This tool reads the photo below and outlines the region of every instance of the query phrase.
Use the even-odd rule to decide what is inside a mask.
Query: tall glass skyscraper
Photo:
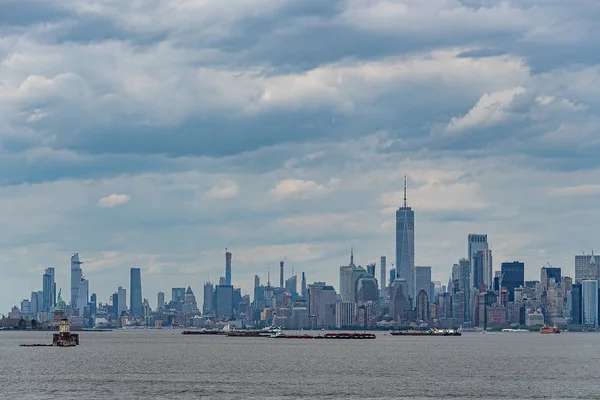
[[[406,188],[406,178],[405,176],[404,187],[404,201],[403,206],[396,211],[396,277],[405,279],[408,285],[408,293],[414,303],[415,295],[415,289],[414,264],[415,260],[414,239],[414,212],[411,207],[407,207]]]
[[[130,268],[130,311],[133,316],[138,316],[142,315],[143,306],[142,299],[141,273],[140,268]]]
[[[483,255],[477,255],[481,251],[488,250],[487,234],[468,234],[468,259],[470,263],[470,288],[478,288],[480,283],[484,282],[488,288],[491,286],[491,271],[484,271],[484,260]],[[490,282],[486,281],[487,278]],[[489,254],[491,258],[491,253],[489,253]]]
[[[73,309],[78,308],[79,288],[81,282],[82,274],[81,264],[84,264],[79,259],[79,254],[75,253],[71,258],[71,305]]]
[[[502,287],[506,288],[508,292],[508,301],[514,301],[514,289],[524,285],[524,262],[514,261],[512,262],[505,262],[501,264],[501,275]]]
[[[56,287],[55,280],[55,271],[53,267],[47,267],[43,276],[43,280],[42,293],[43,291],[42,300],[42,310],[47,312],[50,311],[55,304],[55,291]]]
[[[225,285],[231,285],[231,278],[232,258],[232,253],[226,250],[225,257],[226,264],[225,269]]]
[[[598,280],[582,280],[582,292],[583,314],[583,324],[596,326],[598,323]]]

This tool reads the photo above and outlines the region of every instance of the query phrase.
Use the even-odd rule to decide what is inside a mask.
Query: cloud
[[[285,179],[278,182],[274,188],[269,191],[271,195],[278,199],[292,198],[307,199],[313,196],[319,196],[330,192],[336,189],[340,183],[339,179],[332,178],[325,184],[319,184],[312,180],[290,179]]]
[[[112,194],[102,198],[98,202],[98,206],[102,208],[113,207],[122,205],[127,203],[131,200],[130,196],[123,194]]]
[[[216,185],[209,189],[207,193],[206,192],[206,197],[213,199],[229,199],[233,198],[237,196],[239,192],[239,188],[238,184],[234,181],[226,181],[222,183],[217,185]]]
[[[550,196],[565,197],[593,196],[600,196],[600,185],[596,184],[585,184],[587,185],[582,185],[566,187],[554,188],[549,191]]]
[[[505,121],[509,116],[508,111],[515,97],[524,93],[526,89],[522,87],[516,87],[509,89],[483,95],[471,110],[462,117],[454,117],[447,126],[446,129],[449,132],[459,132],[483,126],[489,126],[499,124]]]

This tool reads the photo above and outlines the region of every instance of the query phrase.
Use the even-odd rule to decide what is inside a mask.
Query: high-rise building
[[[183,303],[184,301],[185,294],[186,290],[185,288],[172,288],[172,302],[177,303]]]
[[[118,316],[122,315],[122,313],[127,311],[126,296],[126,289],[121,287],[119,287],[117,292],[118,294]]]
[[[43,311],[43,291],[36,291],[31,293],[30,307],[31,311],[32,318],[36,319],[37,313]]]
[[[134,316],[139,316],[143,315],[142,289],[141,280],[141,272],[140,268],[130,268],[130,314]]]
[[[284,261],[282,261],[284,260],[280,261],[280,286],[278,287],[283,288],[284,288]]]
[[[55,304],[55,287],[56,287],[54,279],[54,268],[48,267],[43,275],[43,284],[42,288],[43,296],[42,302],[43,302],[42,310],[47,312],[51,311]]]
[[[231,273],[232,265],[232,253],[226,250],[225,257],[225,285],[227,286],[232,285]]]
[[[367,273],[373,277],[373,278],[377,277],[375,275],[375,270],[376,266],[375,263],[370,263],[372,264],[368,264],[366,270],[367,268]]]
[[[386,289],[386,281],[387,273],[386,269],[387,265],[387,260],[386,256],[381,256],[380,263],[380,295],[384,300],[387,296]]]
[[[506,288],[508,293],[508,301],[514,301],[514,289],[521,286],[524,286],[524,262],[514,261],[512,262],[505,262],[501,264],[501,281],[502,287]]]
[[[296,295],[297,293],[297,275],[293,275],[293,276],[286,280],[285,283],[285,288],[286,292]]]
[[[583,280],[589,279],[596,280],[600,279],[600,274],[599,270],[600,266],[600,256],[595,256],[592,251],[591,255],[584,254],[575,256],[575,283],[579,283]]]
[[[90,309],[90,315],[92,316],[96,314],[97,310],[97,297],[96,293],[92,293],[90,297],[90,304],[89,302]]]
[[[483,282],[488,285],[484,280],[483,259],[475,256],[480,251],[488,250],[487,234],[468,234],[468,258],[470,265],[470,288],[478,288],[480,283]],[[481,261],[478,263],[474,262],[477,260]],[[491,287],[491,282],[489,282],[489,283]]]
[[[78,305],[77,303],[79,296],[79,287],[83,273],[80,265],[84,263],[80,261],[78,253],[74,253],[71,258],[71,305],[73,309],[77,309]]]
[[[596,326],[598,323],[598,280],[583,280],[581,284],[582,286],[582,294],[583,316],[583,324]]]
[[[218,285],[215,289],[215,312],[217,317],[221,317],[230,318],[233,316],[233,290],[234,292],[233,286],[229,285],[223,285],[225,286]]]
[[[356,320],[358,312],[357,311],[357,303],[349,303],[337,302],[335,315],[336,319],[336,328],[349,328],[358,325]]]
[[[318,327],[333,327],[335,324],[335,313],[336,299],[337,295],[334,288],[325,284],[325,282],[315,282],[314,284],[310,284],[307,289],[308,299],[308,311],[311,322],[310,326],[315,328]]]
[[[583,318],[582,295],[582,284],[572,284],[571,294],[572,298],[571,303],[571,312],[572,324],[581,325],[583,322]]]
[[[254,280],[254,286],[255,288],[260,287],[260,277],[257,275],[255,275]]]
[[[479,289],[482,282],[486,290],[492,288],[493,282],[492,250],[486,249],[475,252],[471,260],[471,273],[477,274],[475,278],[471,279],[473,286],[472,287]]]
[[[157,297],[157,310],[163,310],[165,305],[165,293],[161,291],[159,291]]]
[[[204,284],[203,301],[203,314],[210,314],[213,312],[214,308],[213,304],[214,288],[212,283],[210,282],[205,282]]]
[[[415,296],[414,265],[415,255],[414,232],[415,228],[414,215],[414,211],[407,205],[406,190],[406,176],[404,182],[404,201],[403,206],[396,211],[396,277],[401,278],[406,280],[408,285],[408,296],[414,300]]]
[[[469,260],[464,258],[460,258],[458,265],[458,283],[459,291],[463,293],[463,308],[461,316],[464,322],[470,322],[471,320],[472,309],[470,300],[471,298],[471,281],[470,277],[471,271],[471,264]]]
[[[78,292],[77,308],[77,315],[84,316],[86,307],[88,307],[89,299],[89,282],[87,278],[83,276],[81,276]],[[72,311],[75,313],[75,309]]]
[[[118,292],[114,293],[113,293],[111,297],[112,303],[112,310],[113,314],[115,317],[119,317],[120,316],[119,311],[119,296]]]
[[[342,302],[348,303],[355,301],[355,291],[354,278],[356,267],[354,263],[354,259],[353,248],[351,250],[350,264],[345,266],[340,266],[340,294]]]
[[[415,266],[416,288],[416,293],[418,293],[423,289],[427,294],[428,300],[431,296],[431,266]]]
[[[547,291],[552,281],[560,286],[562,282],[561,268],[547,267],[541,267],[540,280],[541,286],[543,291]]]
[[[357,282],[356,299],[357,303],[365,303],[370,301],[377,302],[379,295],[377,280],[373,277],[367,274],[360,277]]]
[[[306,294],[307,284],[306,279],[305,272],[302,272],[301,287],[301,294],[302,298],[306,300]]]

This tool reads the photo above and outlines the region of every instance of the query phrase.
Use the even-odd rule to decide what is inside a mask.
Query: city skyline
[[[600,164],[597,127],[600,118],[597,1],[583,0],[576,7],[558,2],[433,1],[248,1],[231,12],[224,1],[186,2],[183,9],[161,0],[150,6],[143,2],[42,2],[31,0],[37,11],[29,14],[21,1],[0,2],[2,40],[0,44],[0,221],[0,309],[5,310],[42,287],[45,267],[55,267],[55,281],[66,302],[72,300],[69,255],[79,252],[90,291],[103,301],[121,285],[129,292],[129,268],[142,268],[143,295],[154,304],[158,291],[191,284],[197,294],[206,279],[219,283],[225,247],[233,252],[232,282],[251,293],[255,274],[264,282],[270,269],[272,285],[279,283],[279,262],[285,258],[286,279],[292,269],[305,272],[309,284],[318,279],[336,285],[340,265],[347,263],[349,248],[354,245],[356,264],[366,265],[387,256],[387,271],[396,266],[394,214],[403,203],[403,176],[407,176],[410,206],[415,210],[414,266],[432,266],[432,279],[446,282],[451,266],[467,255],[466,238],[469,233],[487,233],[495,271],[504,262],[523,261],[529,280],[548,262],[574,278],[572,256],[600,248],[597,237]]]

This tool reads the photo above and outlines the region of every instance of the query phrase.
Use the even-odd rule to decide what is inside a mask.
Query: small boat
[[[540,333],[543,334],[556,334],[560,333],[560,329],[556,326],[545,326],[540,329]]]
[[[506,328],[501,330],[503,331],[501,332],[529,332],[529,330],[525,329],[516,329]]]

